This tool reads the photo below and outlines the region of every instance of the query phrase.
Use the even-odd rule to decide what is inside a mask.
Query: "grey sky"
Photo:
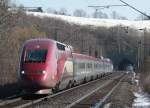
[[[48,8],[50,8],[58,10],[62,8],[63,8],[67,9],[68,13],[72,14],[75,9],[82,9],[86,11],[88,15],[95,11],[94,10],[93,8],[90,8],[87,6],[92,5],[110,5],[123,4],[118,0],[12,0],[15,1],[17,5],[22,4],[25,6],[41,6],[45,11]],[[140,14],[128,7],[112,7],[112,8],[100,10],[103,12],[107,13],[109,16],[112,11],[116,11],[118,13],[122,16],[124,16],[128,18],[129,19],[136,19],[136,17]],[[148,13],[150,13],[150,8],[149,3],[150,5],[150,0],[123,0],[126,2],[132,5],[142,11]]]

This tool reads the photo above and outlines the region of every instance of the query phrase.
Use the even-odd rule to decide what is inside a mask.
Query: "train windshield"
[[[26,63],[31,62],[45,62],[46,61],[47,51],[48,50],[42,50],[44,49],[40,50],[27,50],[25,60]]]

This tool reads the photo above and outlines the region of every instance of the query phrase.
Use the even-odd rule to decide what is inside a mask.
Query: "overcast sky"
[[[82,9],[86,11],[88,15],[95,11],[93,10],[95,9],[87,7],[90,5],[114,5],[123,4],[118,0],[12,0],[18,5],[20,5],[21,4],[27,7],[36,7],[41,6],[46,12],[47,8],[50,8],[58,10],[62,8],[65,8],[68,12],[68,13],[72,14],[75,9]],[[111,8],[105,9],[101,10],[101,11],[110,15],[111,12],[112,14],[112,11],[115,11],[120,14],[120,15],[125,17],[131,20],[134,19],[136,19],[139,14],[139,13],[135,11],[128,7],[113,7]],[[150,12],[150,0],[123,0],[126,2],[139,9],[140,10],[149,14]]]

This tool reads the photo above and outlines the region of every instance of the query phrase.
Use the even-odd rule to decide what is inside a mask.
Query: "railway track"
[[[36,107],[41,108],[39,107],[44,108],[42,107],[46,108],[47,105],[48,107],[49,108],[66,108],[64,107],[68,108],[72,107],[87,97],[86,95],[88,94],[89,96],[98,90],[105,87],[105,86],[109,84],[114,80],[119,79],[122,74],[116,76],[116,74],[112,74],[108,76],[101,79],[95,80],[79,86],[74,87],[70,89],[59,92],[58,93],[46,96],[33,99],[25,99],[21,97],[15,98],[16,99],[7,100],[3,102],[0,102],[0,108],[25,108],[27,107],[36,108]]]
[[[110,96],[119,85],[125,77],[124,76],[120,78],[115,80],[104,87],[102,88],[98,87],[100,88],[94,89],[96,90],[86,95],[75,102],[71,104],[64,108],[102,108],[105,102]]]
[[[121,77],[123,75],[121,74],[122,75],[117,75],[117,77],[115,74],[111,75],[102,79],[98,80],[88,84],[88,85],[80,87],[64,93],[54,97],[50,98],[49,98],[45,101],[43,101],[39,103],[34,105],[34,106],[28,108],[68,108],[72,107],[77,104],[76,103],[80,102],[80,100],[85,99],[86,95],[88,95],[94,93],[96,90],[101,89],[108,85],[109,84],[113,81]],[[80,106],[79,108],[81,108]],[[87,108],[86,106],[85,108]]]
[[[10,96],[11,97],[7,97],[0,101],[0,107],[3,106],[7,104],[9,104],[13,103],[22,99],[21,97],[26,94],[22,93],[19,93],[21,94]]]

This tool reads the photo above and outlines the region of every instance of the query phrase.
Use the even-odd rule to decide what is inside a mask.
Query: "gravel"
[[[117,88],[112,94],[108,100],[107,101],[105,105],[103,106],[107,106],[109,103],[109,108],[131,108],[132,106],[133,101],[135,97],[134,96],[133,92],[137,90],[137,86],[136,85],[131,83],[131,75],[127,75],[127,76],[121,83]]]

